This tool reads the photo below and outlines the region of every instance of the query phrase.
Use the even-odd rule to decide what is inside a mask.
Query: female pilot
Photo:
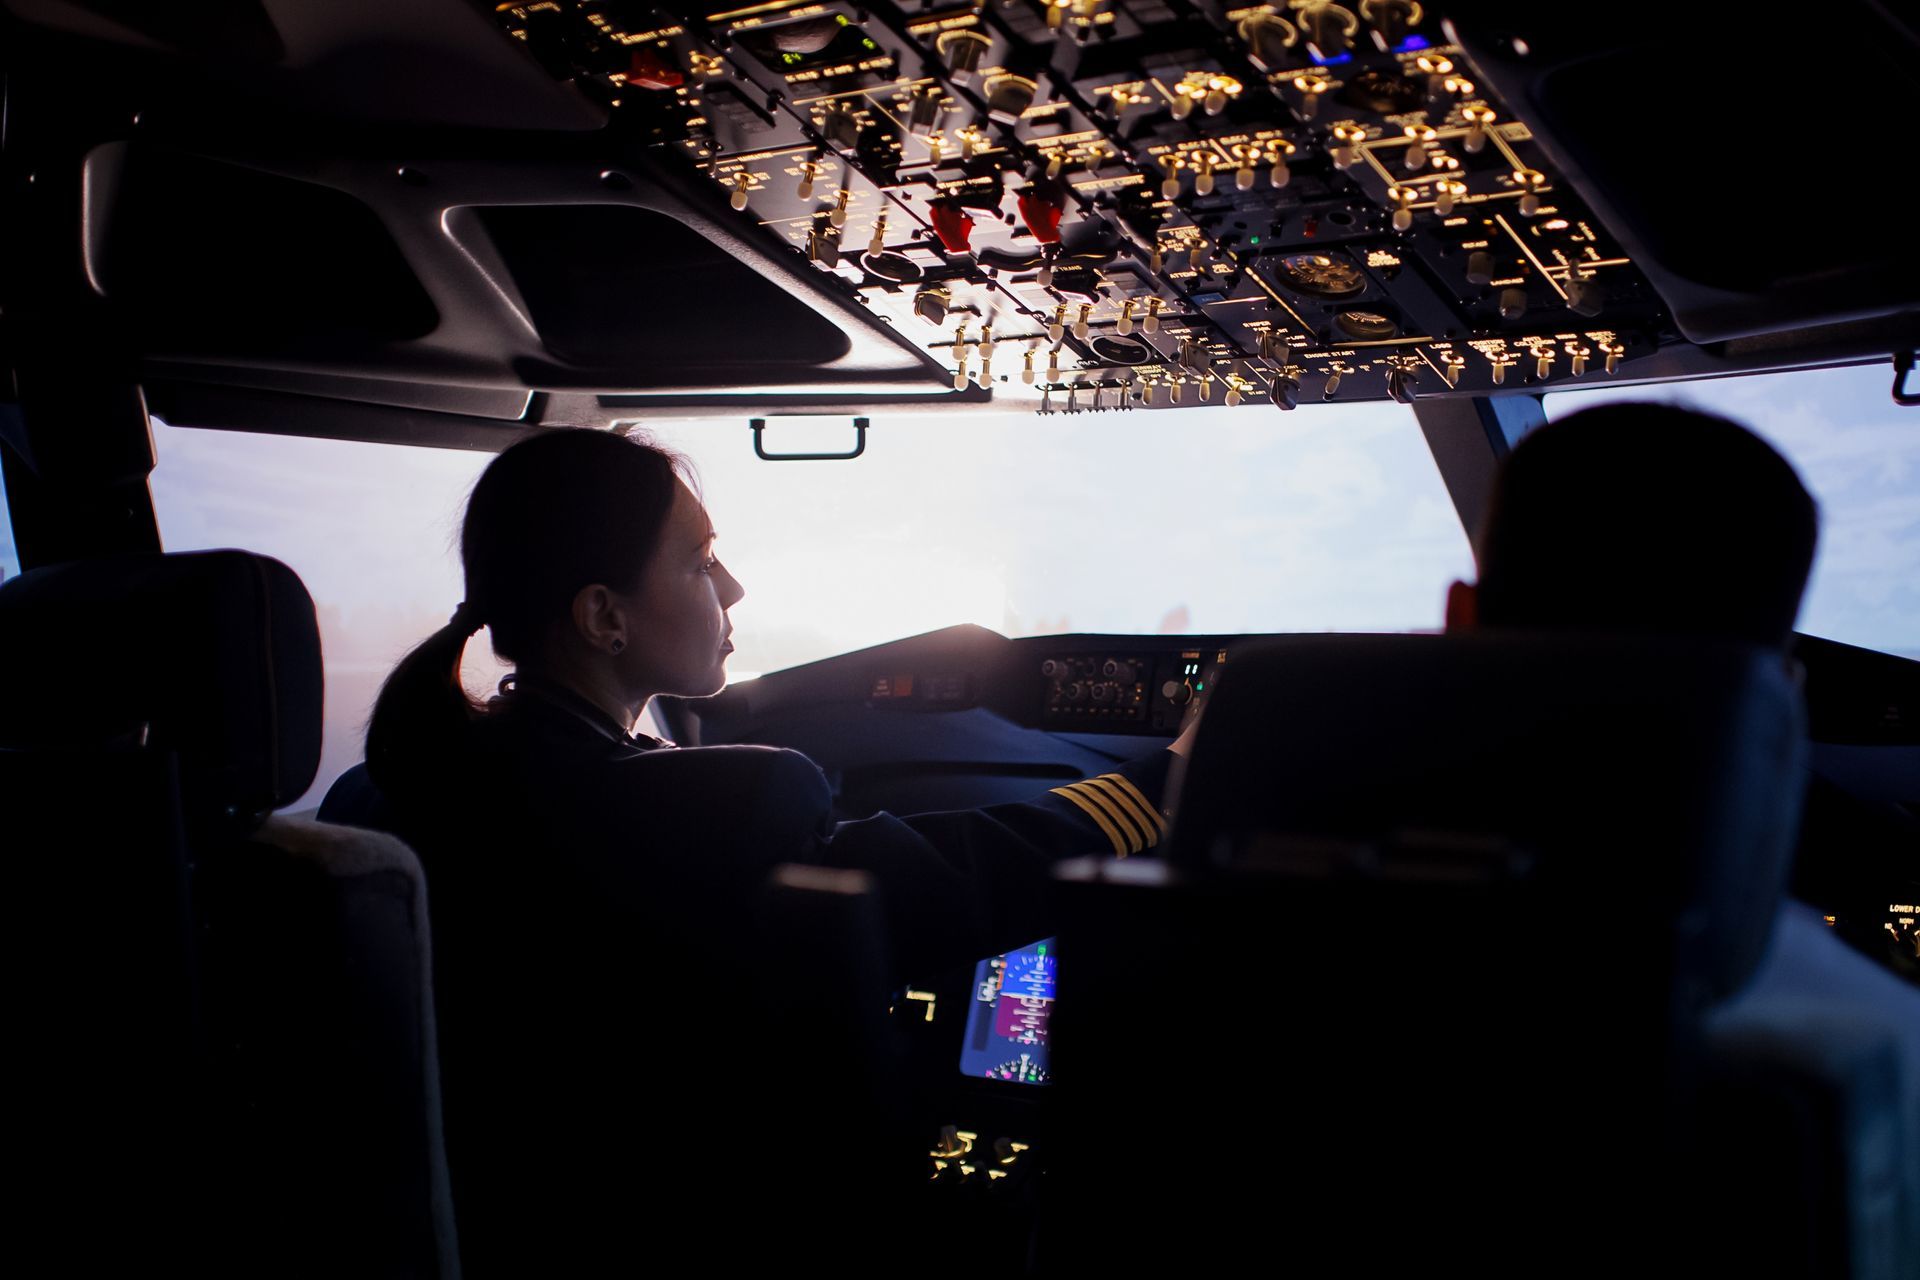
[[[833,822],[830,790],[819,768],[797,752],[752,746],[674,749],[632,731],[653,695],[708,696],[724,687],[731,608],[744,592],[713,553],[714,529],[671,454],[617,433],[568,429],[531,437],[499,454],[470,497],[460,540],[467,595],[450,622],[406,656],[383,687],[368,731],[368,770],[388,805],[391,826],[420,854],[431,894],[448,1139],[467,1265],[550,1263],[559,1238],[582,1250],[633,1209],[634,1183],[607,1161],[642,1158],[631,1146],[669,1133],[683,1167],[700,1142],[689,1135],[728,1093],[691,1084],[731,1078],[734,1096],[751,1087],[752,1031],[727,1024],[742,995],[751,919],[769,869],[790,861],[864,870],[874,878],[897,975],[928,973],[1027,943],[1052,931],[1044,906],[1050,863],[1068,855],[1136,852],[1158,842],[1168,751],[1025,802],[971,811]],[[483,625],[515,672],[484,709],[470,704],[457,676],[465,643]]]

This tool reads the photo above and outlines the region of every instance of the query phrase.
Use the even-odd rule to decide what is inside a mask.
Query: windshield
[[[1551,394],[1544,401],[1550,420],[1587,406],[1619,400],[1651,400],[1679,404],[1732,418],[1756,431],[1793,464],[1820,507],[1820,534],[1809,587],[1799,618],[1799,630],[1842,642],[1920,658],[1920,425],[1914,412],[1891,403],[1887,364],[1652,386]]]
[[[1447,582],[1471,574],[1470,548],[1412,414],[1399,405],[1364,405],[1285,414],[1269,406],[1129,414],[900,419],[875,423],[865,455],[853,462],[766,463],[755,458],[743,422],[656,424],[647,433],[694,461],[720,536],[718,552],[747,590],[736,609],[736,673],[771,670],[950,624],[969,621],[1013,636],[1075,631],[1137,633],[1394,630],[1438,627]],[[852,432],[843,419],[832,434],[770,424],[768,450],[850,448]]]
[[[747,588],[735,618],[734,679],[965,621],[1017,636],[1074,630],[1154,633],[1436,628],[1448,580],[1470,575],[1470,549],[1412,416],[1401,406],[1371,405],[1285,415],[1270,407],[1148,414],[884,419],[874,424],[865,455],[851,462],[771,463],[756,459],[745,421],[648,424],[650,434],[691,459],[720,536],[716,550]],[[237,546],[280,558],[299,573],[316,601],[325,659],[325,740],[319,780],[301,805],[315,804],[336,775],[359,758],[366,721],[382,681],[404,652],[444,622],[463,593],[456,546],[464,500],[491,454],[176,428],[156,422],[155,506],[168,550]],[[824,440],[806,424],[774,423],[767,449],[848,448],[852,432],[843,419]],[[467,686],[482,697],[503,672],[479,642],[468,647]]]

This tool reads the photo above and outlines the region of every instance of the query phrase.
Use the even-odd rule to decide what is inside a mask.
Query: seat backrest
[[[1802,753],[1799,704],[1779,656],[1710,644],[1486,635],[1296,637],[1232,655],[1196,738],[1163,865],[1085,864],[1063,874],[1062,968],[1055,1026],[1064,1255],[1118,1262],[1257,1246],[1303,1265],[1375,1271],[1452,1259],[1489,1274],[1520,1273],[1575,1238],[1596,1270],[1630,1257],[1667,1227],[1675,1204],[1666,1177],[1680,1166],[1699,1017],[1713,1000],[1743,984],[1764,950],[1793,844]],[[1115,1132],[1158,1134],[1176,1147],[1183,1176],[1156,1190],[1157,1211],[1115,1225],[1105,1211],[1133,1173],[1097,1154]],[[1189,1066],[1148,1080],[1138,1071],[1170,1056]]]
[[[389,834],[274,816],[248,841],[207,853],[199,875],[203,997],[210,1025],[233,1033],[216,1043],[210,1068],[234,1168],[275,1173],[236,1188],[229,1248],[240,1260],[272,1258],[278,1275],[429,1277],[452,1276],[452,1206],[442,1132],[425,879],[411,850]]]
[[[9,831],[36,832],[26,875],[40,909],[14,932],[38,1018],[23,1031],[36,1070],[25,1093],[39,1117],[25,1159],[67,1171],[75,1196],[58,1182],[25,1220],[65,1257],[84,1239],[101,1271],[171,1262],[192,1273],[448,1275],[457,1265],[440,1155],[422,881],[404,848],[329,835],[267,816],[308,788],[320,757],[320,644],[311,598],[286,565],[239,551],[108,559],[36,569],[0,585],[0,665],[12,682],[0,711],[0,765]],[[75,953],[83,966],[49,963]]]

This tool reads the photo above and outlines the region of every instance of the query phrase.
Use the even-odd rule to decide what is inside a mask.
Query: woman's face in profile
[[[622,655],[633,687],[670,695],[700,697],[717,693],[725,684],[725,659],[732,649],[727,611],[744,596],[744,590],[713,554],[714,530],[702,503],[683,482],[679,485],[652,560],[635,599],[641,617],[640,629]]]

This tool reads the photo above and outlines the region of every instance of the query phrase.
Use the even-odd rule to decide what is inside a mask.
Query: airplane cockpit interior
[[[1442,0],[794,0],[697,6],[662,0],[0,0],[0,841],[11,855],[15,1090],[8,1125],[16,1252],[58,1274],[457,1277],[806,1272],[865,1275],[1741,1275],[1899,1280],[1920,1276],[1920,277],[1911,188],[1920,15],[1893,0],[1839,0],[1795,11]],[[587,428],[674,450],[743,589],[724,689],[652,699],[600,754],[813,762],[819,859],[773,849],[722,914],[688,871],[788,802],[776,773],[697,793],[700,822],[634,830],[632,859],[570,898],[543,869],[583,858],[571,827],[502,819],[478,786],[458,830],[520,879],[470,919],[457,861],[414,840],[362,753],[387,674],[461,603],[460,518],[481,471],[513,446]],[[1649,402],[1729,416],[1787,458],[1819,509],[1811,584],[1785,651],[1710,634],[1462,626],[1447,582],[1470,582],[1507,457],[1579,410]],[[1602,535],[1643,522],[1680,451],[1649,445],[1599,508]],[[450,663],[479,709],[530,699],[479,634]],[[932,848],[938,873],[829,852]]]

